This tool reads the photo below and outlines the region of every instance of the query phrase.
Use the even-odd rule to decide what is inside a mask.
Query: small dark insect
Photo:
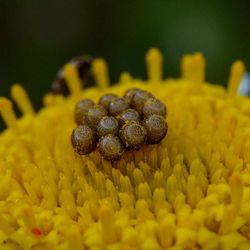
[[[96,147],[97,143],[97,141],[95,135],[93,131],[89,126],[85,125],[81,125],[79,126],[73,130],[71,137],[71,142],[73,147],[77,152],[78,154],[83,155],[91,153]]]
[[[71,62],[77,69],[79,75],[82,80],[84,80],[88,75],[90,70],[91,64],[93,59],[89,56],[84,55],[82,56],[76,57],[70,60],[70,64]],[[58,72],[57,76],[53,83],[52,84],[52,90],[54,94],[60,94],[64,96],[68,96],[70,93],[67,83],[64,77],[63,69],[60,69]]]
[[[114,100],[114,99],[118,97],[114,94],[109,93],[111,94],[106,94],[102,96],[99,100],[99,103],[98,104],[103,106],[106,110],[108,110],[110,102]]]
[[[120,140],[117,136],[111,135],[110,134],[100,138],[98,146],[101,154],[106,160],[113,161],[119,160],[121,157],[123,152],[123,148],[122,144]]]
[[[163,117],[159,115],[152,115],[145,119],[144,122],[144,127],[146,128],[147,132],[147,143],[152,144],[156,144],[160,142],[166,135],[168,130],[168,127],[164,117]]]
[[[137,150],[145,143],[146,137],[146,129],[139,123],[134,121],[130,121],[130,122],[124,124],[120,131],[120,137],[123,143],[127,149],[136,150]]]
[[[110,102],[109,107],[109,114],[113,116],[117,116],[118,115],[125,110],[129,108],[129,104],[125,98],[116,98]]]
[[[132,100],[136,92],[137,94],[138,91],[142,91],[141,90],[137,88],[134,88],[127,90],[124,95],[124,99],[125,97],[131,106],[132,103]]]
[[[143,109],[143,114],[146,118],[147,117],[154,114],[160,115],[164,117],[166,117],[167,109],[166,111],[166,107],[160,100],[153,98],[149,98],[145,103]]]
[[[113,135],[117,134],[118,130],[119,130],[119,126],[118,122],[114,117],[110,116],[104,116],[100,121],[98,125],[97,126],[97,135],[100,137],[104,136],[108,134],[113,134]]]
[[[95,130],[97,126],[101,119],[105,116],[107,116],[107,112],[105,108],[99,105],[95,105],[95,106],[89,108],[88,113],[87,111],[86,117],[85,119],[87,123],[91,128]]]
[[[140,122],[140,116],[138,112],[134,109],[127,109],[123,111],[118,117],[119,122],[120,126],[121,126],[126,123],[130,121],[135,121]]]
[[[93,59],[93,58],[87,55],[81,55],[83,56],[79,56],[74,58],[69,62],[76,66],[79,75],[82,80],[84,80],[88,73],[89,73]]]
[[[137,91],[134,95],[132,101],[132,106],[135,110],[136,109],[139,114],[142,114],[142,111],[145,103],[148,99],[153,97],[153,96],[150,92],[146,91],[139,90],[141,91]]]
[[[84,124],[85,120],[85,117],[90,107],[92,107],[96,104],[90,99],[82,99],[82,100],[78,102],[75,106],[74,113],[74,119],[75,121],[78,125],[83,124]]]
[[[70,92],[65,79],[63,76],[63,73],[61,69],[58,73],[58,74],[57,78],[53,81],[52,86],[52,92],[55,94],[60,94],[66,97],[67,96],[68,96]]]

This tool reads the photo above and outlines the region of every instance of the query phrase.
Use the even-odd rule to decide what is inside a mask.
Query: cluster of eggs
[[[133,88],[126,91],[123,97],[119,97],[114,94],[106,94],[101,97],[97,105],[91,99],[83,99],[76,104],[74,111],[74,118],[77,126],[73,131],[71,137],[72,146],[78,154],[83,155],[91,153],[98,147],[100,154],[107,160],[112,161],[119,160],[125,150],[138,150],[143,144],[157,144],[166,136],[168,128],[166,121],[167,110],[165,105],[161,101],[157,99],[149,92],[137,88]]]

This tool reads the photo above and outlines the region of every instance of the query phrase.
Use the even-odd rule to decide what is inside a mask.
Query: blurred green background
[[[9,96],[9,89],[12,83],[19,82],[23,84],[30,94],[37,108],[40,106],[43,94],[49,91],[51,83],[55,77],[57,71],[64,63],[73,57],[82,54],[105,57],[109,63],[112,82],[116,81],[121,71],[129,71],[136,77],[146,78],[144,59],[145,52],[152,46],[156,46],[161,49],[165,57],[164,65],[165,71],[165,76],[179,76],[179,61],[183,54],[198,51],[204,52],[207,62],[207,77],[209,81],[225,85],[227,83],[229,68],[233,60],[241,58],[249,67],[250,45],[250,1],[234,1],[230,0],[212,1],[140,0],[113,1],[103,0],[74,0],[70,1],[54,0],[48,1],[10,0],[6,1],[0,0],[0,73],[1,95]]]

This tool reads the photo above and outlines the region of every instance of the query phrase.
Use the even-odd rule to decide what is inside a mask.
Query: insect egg
[[[107,94],[103,95],[99,100],[99,103],[98,104],[102,106],[106,109],[108,110],[110,102],[116,98],[117,96],[114,94]]]
[[[116,98],[110,102],[109,107],[109,114],[113,116],[116,116],[120,114],[120,113],[128,108],[129,108],[129,104],[127,100],[124,98]]]
[[[130,121],[130,122],[124,124],[120,131],[120,137],[123,143],[127,149],[136,150],[137,150],[145,143],[146,137],[146,131],[144,127],[139,123],[134,121]]]
[[[98,146],[101,154],[106,160],[113,161],[118,160],[121,158],[123,151],[123,147],[121,142],[119,138],[116,136],[110,134],[100,138]]]
[[[78,102],[75,106],[74,111],[74,117],[75,121],[78,125],[80,124],[84,124],[85,121],[85,117],[90,107],[93,107],[95,105],[93,101],[90,99],[82,99],[82,100]]]
[[[79,126],[73,130],[71,137],[71,142],[73,147],[77,152],[78,154],[83,155],[91,153],[96,147],[97,142],[96,139],[95,135],[93,131],[89,126],[85,125],[81,125]]]
[[[132,104],[132,100],[136,92],[137,94],[137,92],[141,90],[137,88],[133,88],[128,90],[127,90],[124,95],[124,98],[128,100],[127,101],[130,103],[128,104]]]
[[[111,116],[104,116],[100,121],[97,127],[97,133],[99,137],[105,136],[105,135],[109,134],[113,134],[113,135],[117,134],[119,127],[118,121],[113,117]]]
[[[96,129],[97,126],[100,121],[103,117],[107,115],[107,112],[105,108],[99,105],[95,105],[92,107],[90,107],[86,115],[86,121],[89,126],[93,129]]]
[[[146,91],[139,90],[141,91],[137,91],[133,97],[132,101],[132,105],[134,109],[136,109],[139,114],[142,114],[142,111],[145,103],[148,99],[153,97],[153,96],[150,92]]]
[[[135,121],[139,122],[140,120],[140,116],[138,112],[134,109],[127,109],[123,111],[118,117],[119,122],[120,126],[121,126],[127,122],[131,121]]]
[[[146,127],[147,133],[147,143],[152,144],[156,144],[160,142],[166,135],[168,130],[168,127],[164,117],[163,117],[159,115],[152,115],[145,119],[144,124],[145,129]]]
[[[154,114],[160,115],[164,117],[166,117],[166,107],[160,100],[153,98],[149,98],[145,103],[143,109],[143,114],[146,118],[147,117]]]

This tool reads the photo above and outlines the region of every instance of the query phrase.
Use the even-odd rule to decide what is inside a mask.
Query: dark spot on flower
[[[32,230],[31,231],[34,236],[41,236],[43,233],[41,229],[37,228],[32,228]]]

